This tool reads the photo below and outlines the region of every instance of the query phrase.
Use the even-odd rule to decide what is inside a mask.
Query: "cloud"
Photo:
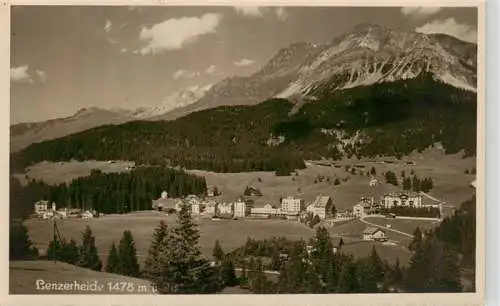
[[[36,73],[38,76],[38,80],[43,83],[47,80],[47,74],[43,71],[38,69],[37,68]]]
[[[245,58],[238,61],[235,61],[234,64],[235,65],[240,67],[247,66],[254,64],[255,62],[254,60],[250,60],[250,59]]]
[[[170,50],[182,49],[184,47],[188,44],[192,43],[201,36],[207,34],[216,32],[216,29],[223,15],[210,13],[199,17],[186,17],[169,19],[155,25],[150,28],[143,27],[138,38],[142,41],[148,42],[146,46],[140,50],[140,54],[155,54]]]
[[[255,6],[235,6],[234,9],[238,15],[239,15],[247,17],[258,18],[264,17],[264,13],[273,13],[281,20],[286,20],[288,16],[286,9],[282,7],[278,8],[261,7]]]
[[[26,66],[22,66],[10,69],[10,78],[12,82],[27,83],[25,82],[32,83],[33,83],[33,80],[28,71],[29,67],[28,65],[24,65]]]
[[[198,72],[193,72],[183,69],[179,69],[181,70],[177,70],[172,76],[174,79],[178,79],[182,78],[189,79],[194,78],[199,76],[201,74]]]
[[[235,6],[234,8],[237,14],[240,15],[250,17],[263,17],[262,10],[262,8],[254,6]]]
[[[109,32],[108,33],[111,31],[112,27],[112,22],[108,20],[106,20],[104,28],[105,32]]]
[[[414,31],[427,34],[433,34],[437,33],[446,34],[468,42],[477,43],[477,29],[474,27],[467,24],[458,24],[454,18],[449,18],[445,20],[437,20],[427,23],[420,27],[417,27]]]
[[[401,9],[401,13],[406,16],[416,18],[421,18],[431,16],[438,13],[442,8],[440,7],[404,7]]]
[[[122,48],[120,51],[123,53],[127,52],[128,51],[127,48]]]
[[[211,65],[204,71],[208,74],[214,74],[216,71],[216,67],[215,65]]]
[[[281,20],[286,20],[288,18],[288,14],[285,8],[281,7],[275,9],[276,16]]]

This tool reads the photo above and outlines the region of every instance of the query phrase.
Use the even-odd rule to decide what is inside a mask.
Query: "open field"
[[[125,230],[130,230],[134,237],[140,260],[144,260],[149,248],[152,234],[156,227],[162,219],[168,224],[175,222],[175,216],[168,216],[155,212],[139,212],[126,215],[110,215],[86,221],[79,219],[71,219],[57,220],[58,228],[65,239],[74,239],[79,243],[85,226],[88,223],[96,237],[96,244],[103,259],[107,256],[112,242],[118,243]],[[214,244],[218,238],[223,249],[227,252],[244,245],[248,236],[255,239],[263,239],[275,236],[282,236],[296,240],[310,238],[314,234],[313,230],[297,222],[285,220],[222,220],[218,221],[206,220],[197,220],[200,233],[200,243],[202,252],[207,258],[211,258]],[[52,223],[46,220],[30,219],[25,222],[32,240],[36,247],[43,252],[47,249],[48,243],[52,236]]]
[[[429,230],[434,228],[439,225],[439,221],[414,220],[402,219],[390,219],[366,217],[365,220],[372,223],[379,225],[384,228],[388,223],[391,227],[391,229],[395,229],[407,233],[412,234],[417,227],[419,227],[421,231]]]
[[[26,173],[27,177],[31,179],[42,180],[49,184],[59,184],[65,182],[69,182],[75,178],[89,176],[92,169],[99,169],[105,173],[131,171],[126,168],[135,165],[135,162],[123,161],[114,161],[110,163],[106,161],[85,161],[83,162],[73,161],[54,163],[50,162],[44,162],[36,164],[27,168]],[[18,174],[17,176],[23,184],[27,183],[25,175]]]
[[[267,203],[278,205],[280,197],[291,195],[299,195],[309,202],[320,194],[332,196],[338,209],[343,209],[351,207],[358,202],[361,196],[374,196],[376,200],[386,192],[402,190],[400,188],[386,183],[382,174],[387,171],[394,171],[400,180],[402,170],[408,175],[412,171],[421,178],[429,176],[433,178],[434,187],[429,194],[451,206],[457,207],[462,202],[470,198],[473,193],[469,184],[475,179],[475,175],[465,174],[464,169],[472,170],[476,163],[475,158],[463,158],[459,155],[445,155],[437,150],[432,150],[423,154],[413,154],[398,161],[394,160],[390,163],[383,162],[391,158],[382,158],[375,160],[346,160],[335,162],[325,162],[320,165],[313,163],[308,163],[308,168],[297,171],[298,175],[278,177],[272,172],[219,173],[197,170],[189,170],[189,172],[205,177],[208,185],[215,185],[223,193],[223,200],[233,200],[244,193],[246,186],[254,186],[260,189],[264,196],[258,197],[253,197],[257,206],[263,206]],[[34,165],[27,169],[26,174],[16,175],[25,182],[25,175],[29,178],[41,179],[49,183],[56,184],[69,181],[74,178],[89,175],[91,169],[100,169],[104,172],[113,172],[128,171],[127,167],[133,165],[133,162],[118,161],[111,163],[104,161],[95,161],[54,163],[45,162]],[[374,176],[380,183],[376,186],[369,186],[370,176],[365,175],[373,166],[378,174]],[[360,166],[356,170],[358,174],[347,173],[344,169],[344,165],[353,166]],[[319,176],[325,177],[324,182],[315,182]],[[337,177],[342,182],[335,187],[334,182]],[[406,161],[410,161],[414,164],[409,166]]]
[[[105,263],[112,242],[118,243],[124,230],[131,230],[134,237],[140,262],[145,260],[154,229],[162,219],[168,224],[175,222],[175,216],[168,216],[155,212],[138,212],[125,215],[110,215],[86,221],[79,219],[69,219],[57,220],[58,227],[63,237],[67,239],[73,238],[80,244],[82,233],[86,224],[90,226],[96,238],[96,242],[101,258]],[[197,220],[200,233],[200,244],[203,256],[211,258],[215,241],[219,240],[224,251],[228,252],[243,245],[248,237],[255,239],[263,239],[283,236],[293,240],[307,240],[314,235],[314,230],[295,221],[287,220],[225,220],[215,221],[204,219]],[[370,243],[361,241],[361,232],[368,226],[358,220],[329,229],[332,236],[332,244],[337,245],[341,234],[345,244],[344,251],[359,256],[368,255],[366,248],[354,245]],[[45,252],[52,235],[52,223],[46,220],[30,219],[25,222],[29,232],[30,238],[41,252]],[[381,250],[381,256],[389,261],[396,258],[390,254],[392,249],[397,254],[401,253],[400,248],[409,243],[410,239],[396,233],[386,232],[390,238],[402,244],[398,246],[388,246],[376,244]]]
[[[80,268],[66,263],[41,260],[35,261],[11,261],[9,265],[9,293],[12,294],[117,294],[120,292],[112,291],[108,284],[112,284],[122,282],[132,283],[134,289],[130,294],[152,294],[152,287],[150,282],[146,280],[134,278],[102,272],[98,272],[87,269]],[[40,282],[37,291],[37,280],[42,280],[50,283],[54,282],[71,284],[76,281],[80,284],[90,283],[91,284],[97,282],[97,286],[102,286],[102,291],[85,290],[81,291],[74,287],[72,289],[58,290],[63,288],[55,288],[51,290],[40,290],[41,286]],[[148,291],[143,291],[146,287]]]
[[[359,220],[354,220],[354,221],[338,226],[333,227],[329,228],[330,235],[339,235],[343,237],[344,242],[347,242],[346,238],[351,239],[354,241],[358,241],[362,239],[362,232],[371,225],[368,225]],[[386,234],[391,240],[395,241],[404,246],[408,244],[411,240],[411,238],[401,234],[387,230],[386,229]],[[382,222],[380,228],[386,227]]]

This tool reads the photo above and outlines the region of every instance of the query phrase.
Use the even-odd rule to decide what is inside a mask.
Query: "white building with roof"
[[[293,196],[289,196],[287,197],[282,199],[281,204],[281,209],[286,212],[290,214],[297,214],[305,209],[305,200],[301,198]]]
[[[387,236],[383,230],[377,227],[369,227],[364,230],[362,234],[363,236],[363,240],[368,241],[384,241],[388,240]]]
[[[218,204],[217,205],[216,214],[225,215],[234,215],[234,203],[231,203],[223,202]]]
[[[319,216],[320,219],[324,219],[332,217],[331,215],[331,211],[333,204],[332,198],[329,196],[317,196],[315,200],[308,206],[306,210],[311,213],[315,216]]]
[[[180,199],[170,198],[168,197],[168,193],[164,190],[161,194],[160,198],[156,200],[152,200],[152,208],[153,210],[162,211],[174,210],[178,211],[180,210],[182,205],[182,201]]]
[[[419,193],[407,191],[404,192],[386,193],[383,197],[384,208],[388,209],[394,207],[398,207],[402,206],[405,207],[422,208],[422,197]]]
[[[238,199],[234,204],[234,217],[239,218],[243,218],[249,215],[253,206],[253,201],[247,199],[239,198]]]

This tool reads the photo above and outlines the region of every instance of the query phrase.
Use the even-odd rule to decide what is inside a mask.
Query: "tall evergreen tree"
[[[122,238],[120,241],[118,249],[119,266],[119,273],[123,275],[135,277],[139,276],[139,266],[137,258],[137,253],[133,237],[131,231],[125,230]]]
[[[212,254],[216,263],[219,264],[221,263],[224,257],[224,253],[221,247],[219,240],[216,240]]]
[[[238,284],[237,278],[235,274],[235,270],[233,262],[230,259],[226,258],[223,262],[221,267],[220,268],[220,272],[222,281],[225,286],[234,286]]]
[[[322,281],[325,282],[327,281],[327,273],[333,257],[333,245],[331,241],[330,235],[325,227],[317,227],[316,234],[311,244],[313,250],[310,257],[313,266],[315,271]]]
[[[28,231],[22,222],[11,222],[9,233],[9,256],[10,260],[18,260],[33,259],[38,256],[38,251],[33,245],[29,238],[29,234]]]
[[[62,257],[63,255],[63,261],[73,265],[77,264],[80,255],[79,253],[79,249],[76,241],[72,239],[71,238],[69,244],[64,241],[63,246],[63,252]]]
[[[148,256],[145,261],[145,269],[146,273],[150,273],[153,274],[160,269],[159,262],[159,258],[161,249],[165,241],[164,241],[168,234],[168,227],[164,221],[160,221],[159,226],[155,229],[150,247],[148,251]]]
[[[120,273],[120,265],[118,251],[114,242],[113,242],[108,256],[107,263],[105,269],[106,272],[111,273]]]
[[[414,230],[413,235],[413,239],[408,248],[413,251],[415,251],[418,247],[418,246],[422,241],[423,237],[422,232],[421,232],[419,227],[418,227]]]
[[[337,285],[336,292],[339,293],[354,293],[359,291],[359,284],[357,275],[356,266],[352,261],[352,259],[346,259],[343,263],[340,273]]]
[[[418,246],[411,260],[405,276],[405,287],[408,292],[458,292],[462,291],[460,279],[460,268],[458,265],[458,258],[456,253],[452,250],[448,248],[436,236],[432,235],[424,240]]]
[[[82,238],[82,244],[80,247],[80,257],[77,265],[81,267],[86,268],[97,271],[101,271],[102,267],[102,263],[100,259],[98,254],[98,250],[95,245],[95,238],[92,234],[91,228],[87,225],[83,233]]]

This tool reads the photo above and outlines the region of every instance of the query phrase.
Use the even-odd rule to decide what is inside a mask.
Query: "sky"
[[[477,10],[473,8],[407,7],[372,8],[352,7],[317,7],[313,8],[281,7],[213,7],[81,6],[14,6],[11,12],[11,124],[40,121],[69,116],[85,107],[133,109],[157,105],[174,92],[190,87],[211,85],[227,77],[249,75],[259,70],[278,50],[296,42],[304,41],[318,44],[327,43],[361,23],[373,23],[396,29],[429,33],[445,33],[470,42],[477,41]]]

